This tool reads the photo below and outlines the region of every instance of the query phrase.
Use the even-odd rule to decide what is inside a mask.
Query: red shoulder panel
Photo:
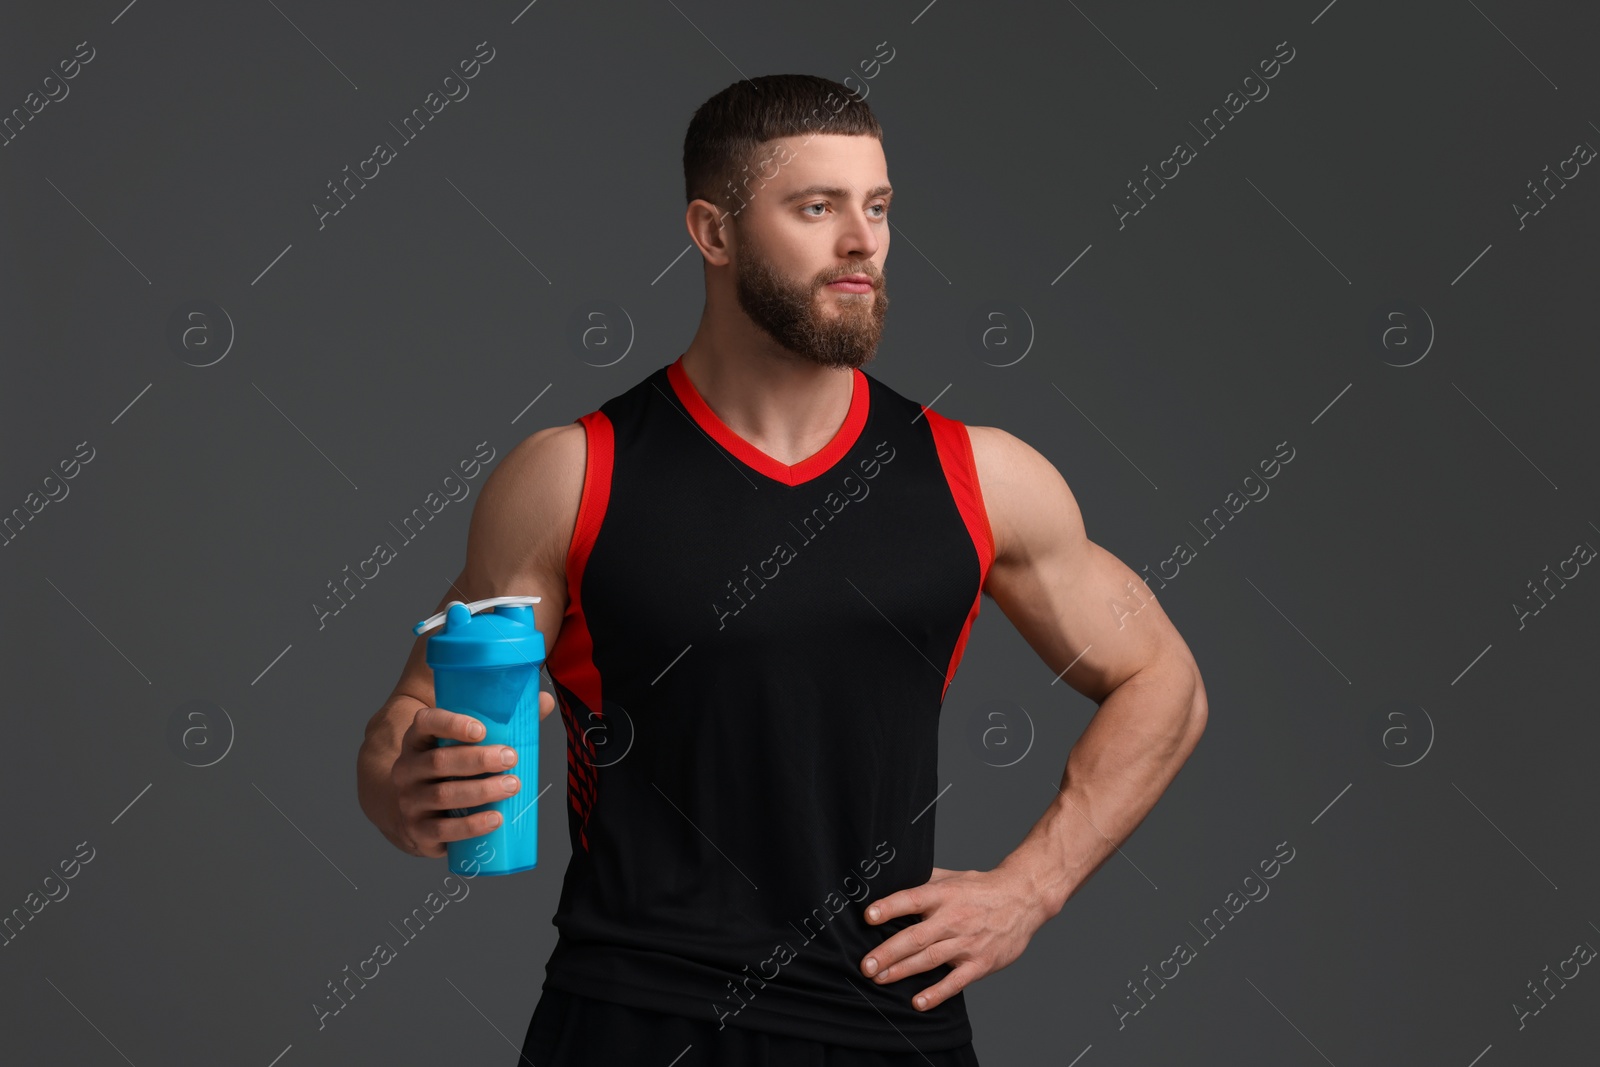
[[[978,556],[980,572],[978,589],[948,666],[942,699],[958,667],[973,623],[979,613],[983,587],[995,555],[995,542],[983,499],[969,434],[965,424],[942,415],[931,409],[924,409],[936,446],[939,458],[956,505],[972,539]]]
[[[606,415],[598,409],[576,420],[584,426],[586,435],[586,466],[578,513],[566,561],[568,602],[556,643],[549,653],[547,666],[552,677],[577,696],[583,707],[576,710],[561,702],[567,738],[569,804],[585,825],[595,800],[597,777],[595,754],[586,724],[579,721],[580,714],[603,716],[602,680],[593,659],[593,642],[582,603],[583,574],[609,504],[614,455],[613,427]],[[580,824],[580,843],[587,849],[587,837]]]

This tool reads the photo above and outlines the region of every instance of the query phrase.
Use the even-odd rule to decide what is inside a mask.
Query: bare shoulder
[[[475,572],[496,589],[520,576],[546,578],[562,574],[580,506],[586,468],[586,432],[581,423],[573,422],[542,429],[521,440],[503,459],[484,484],[472,518],[467,545],[467,573]]]
[[[1046,457],[1020,438],[999,427],[969,425],[967,429],[984,502],[996,543],[996,564],[1038,551],[1042,540],[1076,542],[1084,537],[1084,523],[1076,499],[1058,469]]]

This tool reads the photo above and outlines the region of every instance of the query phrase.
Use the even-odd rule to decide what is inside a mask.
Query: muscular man
[[[685,138],[686,226],[703,259],[706,303],[696,336],[677,358],[574,422],[541,430],[515,447],[486,481],[471,522],[465,565],[440,602],[530,593],[550,651],[542,715],[559,703],[566,732],[566,811],[573,850],[554,921],[559,933],[522,1053],[536,1067],[637,1063],[970,1067],[976,1060],[962,989],[1010,963],[1151,809],[1198,741],[1208,712],[1196,662],[1149,589],[1118,559],[1089,540],[1073,494],[1049,460],[1001,428],[968,426],[904,397],[859,368],[874,356],[884,321],[891,190],[877,120],[841,84],[788,74],[736,82],[700,107]],[[933,867],[938,718],[986,592],[1056,676],[1100,706],[1070,754],[1056,799],[1015,849],[990,871]],[[437,706],[420,638],[390,699],[370,721],[358,764],[362,808],[394,845],[415,856],[444,857],[445,842],[487,833],[496,815],[449,816],[522,788],[499,746],[435,747],[436,738],[481,739],[476,721]]]

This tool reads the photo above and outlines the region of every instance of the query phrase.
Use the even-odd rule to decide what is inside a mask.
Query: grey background
[[[1078,497],[1090,536],[1143,573],[1188,541],[1196,555],[1159,595],[1201,664],[1212,714],[1200,747],[1143,825],[1013,963],[966,993],[984,1064],[1500,1064],[1562,1063],[1594,1041],[1600,981],[1584,972],[1520,1028],[1513,1004],[1583,941],[1600,945],[1594,818],[1596,597],[1588,567],[1519,628],[1528,583],[1600,536],[1593,455],[1593,303],[1600,178],[1588,167],[1520,230],[1511,204],[1581,141],[1599,145],[1592,6],[1462,2],[1202,5],[836,4],[204,4],[10,5],[0,17],[0,112],[10,113],[84,39],[97,55],[0,155],[5,319],[0,511],[10,513],[85,439],[96,455],[0,554],[10,735],[0,912],[10,913],[84,840],[95,857],[0,953],[0,1038],[7,1063],[512,1063],[538,995],[567,848],[559,722],[545,722],[538,872],[479,880],[319,1033],[311,1002],[440,883],[446,869],[389,847],[356,806],[353,767],[363,725],[391,688],[420,620],[459,569],[480,477],[323,629],[310,605],[484,440],[501,456],[530,431],[576,418],[683,351],[702,310],[701,271],[684,233],[680,143],[693,108],[737,77],[788,71],[857,78],[885,40],[895,56],[869,83],[899,201],[887,271],[894,303],[873,375],[962,422],[1003,426],[1050,457]],[[1044,808],[1093,704],[1066,688],[987,599],[943,711],[938,863],[987,869],[1016,845]],[[311,203],[485,39],[496,58],[321,231]],[[1123,229],[1109,206],[1285,40],[1296,58]],[[214,366],[167,342],[167,321],[199,298],[225,308],[235,340]],[[1285,840],[1296,858],[1203,948],[1195,925]],[[1283,441],[1296,457],[1211,543],[1196,528]],[[1115,1002],[1185,938],[1199,956],[1120,1029]],[[194,699],[219,705],[197,747],[168,740],[177,710]],[[1393,299],[1413,304],[1386,349],[1369,323]],[[574,320],[605,308],[610,348],[583,347]],[[1008,348],[972,327],[995,308],[1006,311]],[[1011,747],[972,740],[1000,709]]]

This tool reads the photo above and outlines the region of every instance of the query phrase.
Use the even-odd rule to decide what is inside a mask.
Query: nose
[[[845,226],[840,233],[838,251],[843,258],[857,261],[871,259],[878,253],[881,241],[875,223],[863,216],[857,215],[853,224]]]

